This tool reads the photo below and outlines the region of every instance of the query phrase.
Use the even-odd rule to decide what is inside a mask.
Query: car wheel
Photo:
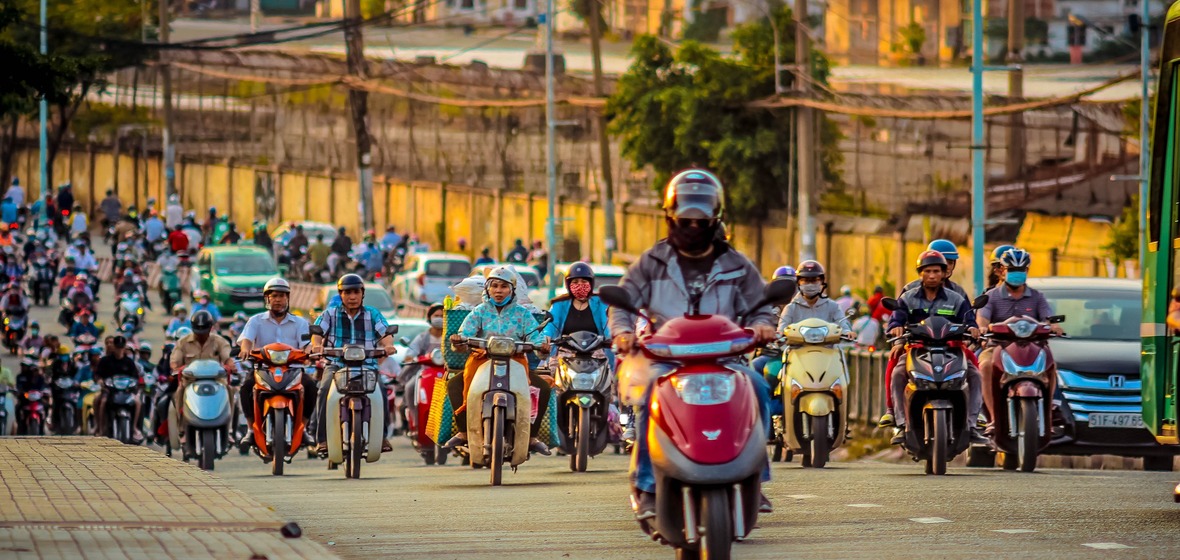
[[[1167,472],[1173,471],[1174,467],[1174,458],[1170,456],[1166,456],[1162,457],[1145,457],[1143,463],[1143,467],[1145,471]]]

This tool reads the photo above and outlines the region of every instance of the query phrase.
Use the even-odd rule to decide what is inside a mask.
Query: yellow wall
[[[378,229],[393,223],[401,233],[413,232],[435,249],[456,250],[459,238],[466,238],[471,256],[487,245],[499,259],[518,237],[527,242],[544,238],[547,204],[545,197],[474,190],[469,187],[379,179],[374,188],[375,216]],[[913,242],[901,243],[894,235],[822,234],[816,238],[819,255],[827,268],[833,291],[847,283],[857,290],[870,290],[874,285],[891,283],[898,287],[914,277],[913,264],[925,245]],[[1047,276],[1052,271],[1051,255],[1055,254],[1058,275],[1105,275],[1110,267],[1125,276],[1125,266],[1107,261],[1101,250],[1111,226],[1082,219],[1031,214],[1025,218],[1017,244],[1033,253],[1032,275]],[[107,187],[115,184],[125,205],[143,205],[149,196],[161,197],[161,168],[159,160],[137,161],[131,156],[120,156],[117,182],[115,160],[109,153],[65,152],[56,167],[75,184],[75,197],[89,209],[91,185],[99,201]],[[342,225],[359,240],[361,219],[358,209],[359,190],[354,180],[291,172],[278,175],[277,222],[309,219]],[[212,204],[222,213],[228,212],[244,232],[254,220],[254,168],[186,162],[179,164],[177,182],[183,204],[203,216]],[[766,275],[782,264],[797,264],[795,236],[782,224],[747,225],[734,223],[730,231],[733,246],[754,258]],[[563,201],[559,206],[561,234],[568,240],[577,239],[576,252],[565,256],[571,259],[589,258],[601,262],[604,252],[604,217],[601,207]],[[617,216],[619,243],[617,254],[621,259],[634,258],[666,234],[663,216],[657,209],[623,206]],[[26,151],[16,154],[16,174],[23,179],[37,168],[36,152]],[[955,279],[971,289],[971,250],[963,246]],[[435,228],[441,222],[446,225],[446,247],[442,247]]]

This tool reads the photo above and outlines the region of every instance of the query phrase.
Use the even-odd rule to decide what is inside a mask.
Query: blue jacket
[[[544,335],[554,340],[560,337],[572,306],[573,299],[568,296],[562,296],[554,300],[549,310],[553,318],[552,322],[544,328]],[[592,295],[589,300],[589,305],[594,321],[599,333],[609,340],[610,339],[607,315],[608,306],[596,295]]]

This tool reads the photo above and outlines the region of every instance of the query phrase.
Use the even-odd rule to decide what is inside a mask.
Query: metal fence
[[[885,373],[889,352],[883,351],[847,350],[846,355],[849,377],[845,404],[848,408],[850,424],[866,426],[876,426],[877,421],[885,411]]]

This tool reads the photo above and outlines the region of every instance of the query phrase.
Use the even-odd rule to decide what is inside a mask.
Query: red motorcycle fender
[[[1008,387],[1008,398],[1040,398],[1044,395],[1040,384],[1032,381],[1017,381]]]
[[[752,387],[742,374],[726,370],[720,373],[715,367],[691,366],[658,380],[653,393],[651,408],[651,433],[658,432],[666,437],[673,446],[690,461],[704,465],[722,465],[735,460],[743,451],[747,443],[761,427],[758,421],[758,407]],[[733,393],[727,402],[707,405],[689,405],[679,398],[673,383],[675,377],[706,373],[711,374],[723,373],[737,377]]]

